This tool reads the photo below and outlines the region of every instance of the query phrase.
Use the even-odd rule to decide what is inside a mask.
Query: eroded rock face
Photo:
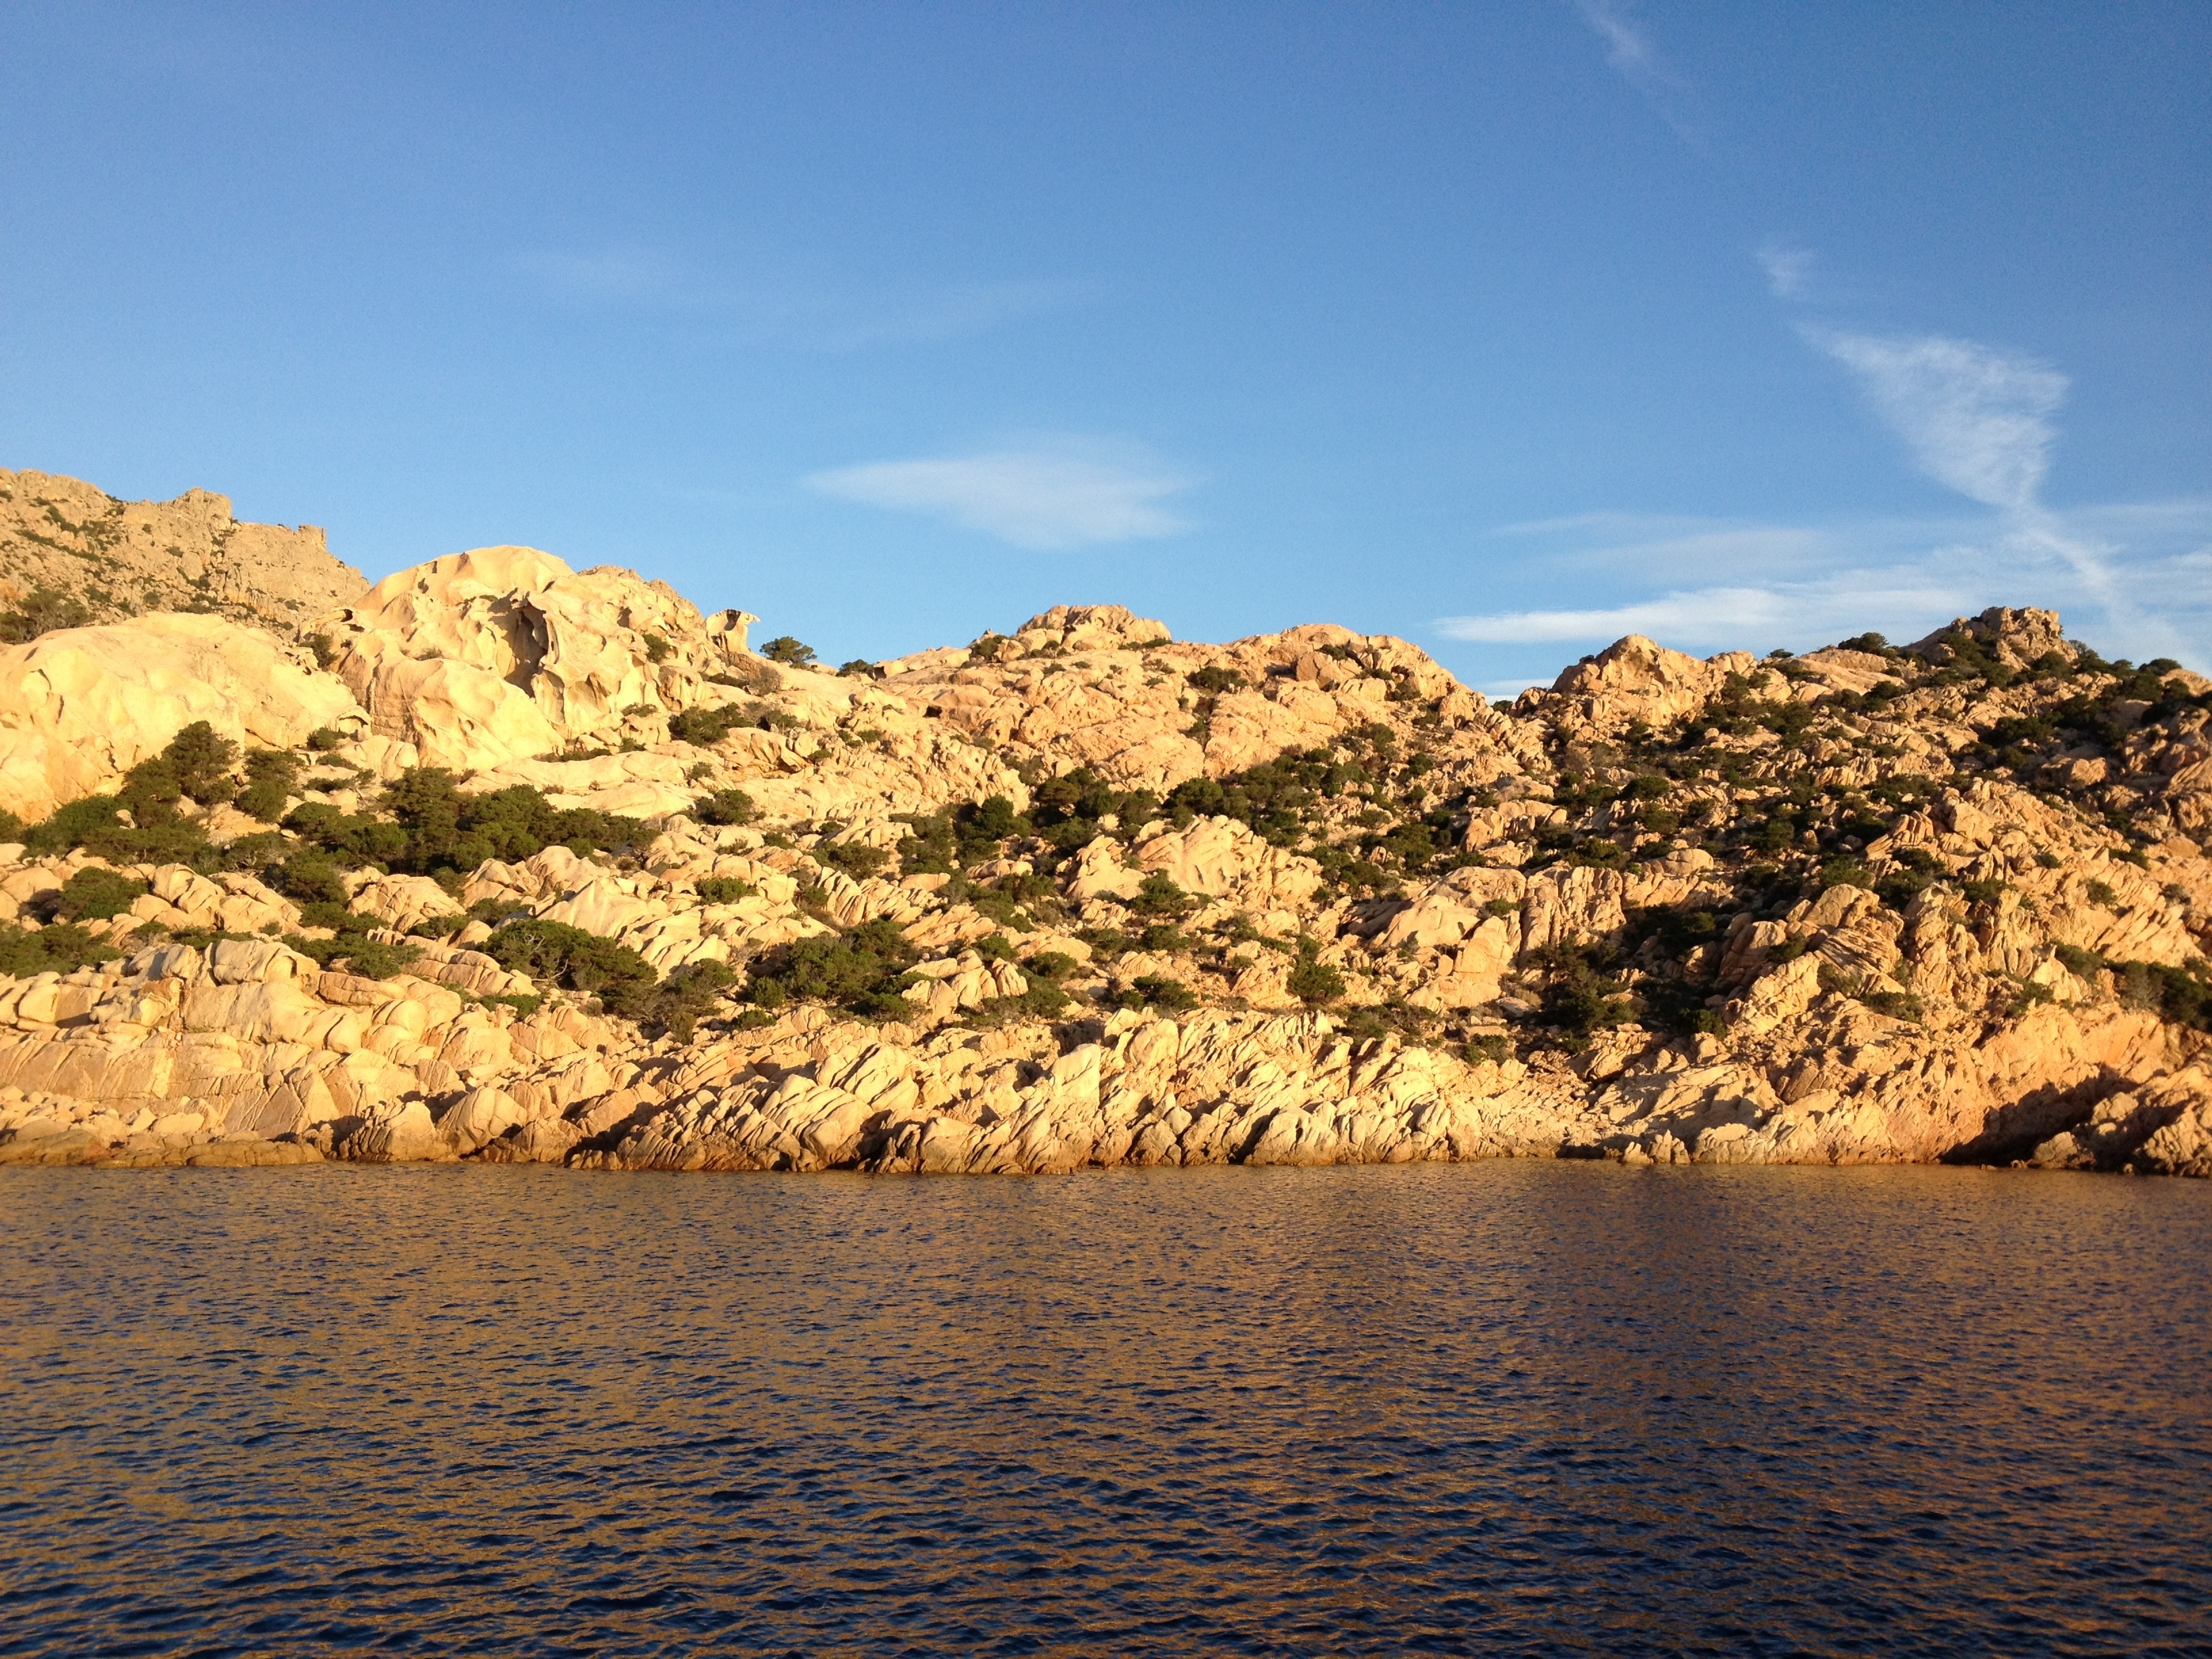
[[[42,818],[66,802],[109,789],[131,766],[161,750],[185,726],[204,720],[222,738],[254,746],[291,749],[319,727],[356,735],[368,727],[362,712],[342,684],[315,671],[312,657],[263,630],[214,616],[166,613],[49,634],[21,646],[0,649],[0,806],[29,821]]]
[[[2065,642],[2051,613],[1992,610],[1899,652],[1871,637],[1796,659],[1692,658],[1632,636],[1498,709],[1406,641],[1322,625],[1204,646],[1115,605],[1055,606],[1006,633],[840,675],[765,664],[746,649],[746,612],[702,615],[661,583],[495,547],[403,570],[284,640],[216,616],[161,616],[56,633],[0,655],[0,802],[30,820],[114,781],[195,719],[243,745],[296,751],[298,805],[358,823],[387,810],[380,785],[423,766],[640,827],[457,868],[383,868],[330,841],[342,872],[292,873],[317,820],[201,813],[210,843],[262,851],[149,866],[0,845],[0,917],[16,948],[60,925],[113,959],[0,980],[0,1164],[474,1159],[598,1168],[977,1173],[1134,1164],[1586,1156],[1635,1163],[1984,1161],[2212,1175],[2212,1112],[2201,988],[2212,902],[2212,686],[2179,669],[2111,673]],[[726,971],[738,998],[645,1025],[607,1013],[589,987],[501,966],[496,927],[574,928],[665,975]],[[872,980],[775,979],[793,957],[859,939],[898,959]],[[417,953],[386,963],[308,923],[334,880],[369,943]]]
[[[493,547],[449,556],[390,575],[355,603],[314,623],[334,652],[333,669],[369,714],[375,735],[412,750],[412,764],[476,769],[558,752],[574,741],[634,736],[673,712],[700,704],[707,677],[746,662],[746,612],[723,611],[708,619],[668,586],[608,566],[577,573],[552,556],[524,547]]]
[[[79,623],[111,623],[149,611],[201,610],[287,634],[304,620],[353,599],[368,586],[361,573],[330,555],[322,529],[239,522],[228,497],[194,489],[168,502],[122,501],[82,481],[58,475],[0,468],[0,612],[15,608],[40,591],[82,608]]]

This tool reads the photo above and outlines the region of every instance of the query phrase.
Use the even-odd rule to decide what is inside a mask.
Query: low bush
[[[32,930],[0,923],[0,975],[26,977],[46,972],[64,973],[119,957],[120,951],[81,927],[69,923],[59,923]]]
[[[756,808],[751,798],[740,789],[726,788],[695,799],[692,814],[701,823],[711,826],[731,826],[749,823],[756,816]]]
[[[658,984],[658,975],[638,952],[615,941],[568,925],[541,919],[512,921],[495,931],[479,948],[505,968],[583,994],[597,995],[608,1012],[629,1015],[647,1000]]]
[[[150,891],[149,884],[99,866],[88,866],[72,873],[52,901],[52,914],[65,922],[110,919],[127,912],[135,900]]]
[[[1069,994],[1047,980],[1030,983],[1026,991],[1018,996],[999,999],[990,1005],[993,1012],[1020,1017],[1056,1019],[1065,1012],[1071,1001]]]
[[[88,607],[77,598],[42,586],[33,587],[17,607],[0,614],[0,644],[24,644],[49,632],[86,626],[91,618]]]
[[[1285,988],[1291,994],[1310,1006],[1318,1006],[1336,1000],[1345,991],[1346,982],[1341,971],[1318,960],[1318,944],[1309,938],[1298,940],[1297,960],[1286,977]]]
[[[696,881],[696,889],[702,902],[709,904],[733,903],[757,895],[759,890],[755,884],[737,878],[705,877]]]
[[[821,842],[811,850],[815,862],[824,868],[836,870],[856,879],[865,879],[878,874],[892,862],[893,854],[885,849],[861,842]]]
[[[1194,908],[1194,901],[1164,872],[1153,872],[1144,878],[1135,896],[1127,901],[1129,908],[1139,915],[1164,918],[1179,917]]]
[[[1170,1012],[1185,1012],[1198,1006],[1198,996],[1183,982],[1165,975],[1141,975],[1130,987],[1119,993],[1115,1000],[1119,1006],[1134,1009],[1151,1006]]]
[[[913,1012],[897,994],[907,987],[906,971],[918,958],[918,953],[891,921],[878,920],[855,927],[841,935],[817,935],[775,948],[751,963],[750,999],[758,1006],[772,1010],[795,998],[842,1005],[859,1012],[884,1016]]]
[[[287,937],[286,944],[323,965],[370,979],[386,979],[404,971],[420,958],[422,953],[418,946],[372,939],[361,932],[346,931],[329,939],[312,939],[301,936]]]

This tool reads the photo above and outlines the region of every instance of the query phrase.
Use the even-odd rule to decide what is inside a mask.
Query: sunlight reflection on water
[[[592,1176],[522,1168],[8,1173],[0,1177],[5,1468],[0,1505],[0,1653],[1030,1653],[2203,1651],[2210,1640],[2212,1186],[1965,1170],[1771,1170],[1503,1164],[1310,1170],[1129,1171],[1043,1179]]]

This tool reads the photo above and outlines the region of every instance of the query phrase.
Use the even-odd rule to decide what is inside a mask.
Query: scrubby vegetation
[[[844,933],[805,938],[771,950],[751,964],[749,998],[756,1007],[772,1012],[796,998],[841,1006],[857,1014],[892,1018],[914,1012],[898,995],[912,982],[906,972],[919,958],[919,953],[890,921],[878,921],[859,925]]]

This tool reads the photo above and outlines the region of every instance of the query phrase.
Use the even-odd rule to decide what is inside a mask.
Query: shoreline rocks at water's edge
[[[2044,612],[1991,611],[1901,652],[1869,639],[1796,659],[1688,658],[1632,637],[1505,708],[1489,706],[1407,643],[1324,626],[1205,647],[1115,606],[1060,607],[1008,635],[835,674],[754,654],[742,611],[702,616],[660,583],[496,548],[417,566],[286,634],[228,617],[145,617],[51,632],[0,653],[0,793],[36,845],[0,845],[0,915],[29,971],[0,980],[0,1164],[209,1165],[468,1158],[605,1169],[981,1173],[1216,1163],[1322,1164],[1559,1155],[1657,1163],[1987,1162],[2212,1176],[2212,1088],[2199,997],[2212,893],[2212,763],[2204,682],[2179,668],[2100,664]],[[507,791],[518,813],[579,813],[629,839],[478,858],[414,782],[440,767],[470,799]],[[510,948],[526,924],[586,937],[698,997],[629,1001]],[[195,719],[228,757],[290,756],[204,801],[144,790]],[[109,827],[61,845],[52,814],[89,796],[126,803]],[[890,954],[873,981],[849,979],[863,946]],[[811,949],[849,983],[792,969]]]

